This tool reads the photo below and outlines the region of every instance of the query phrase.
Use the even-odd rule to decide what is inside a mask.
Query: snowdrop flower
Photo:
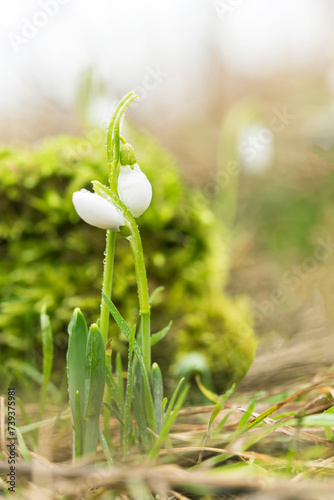
[[[79,216],[87,223],[93,226],[103,229],[109,229],[115,231],[119,231],[121,226],[125,226],[125,221],[123,215],[119,209],[107,198],[91,192],[85,189],[82,189],[73,193],[72,201]]]
[[[245,170],[255,174],[263,172],[271,166],[274,158],[274,140],[272,131],[259,122],[254,122],[245,126],[239,131],[239,135],[237,139],[237,152],[240,164]]]
[[[143,214],[150,204],[152,197],[152,188],[150,183],[145,174],[141,170],[138,164],[121,166],[118,181],[118,195],[120,199],[128,208],[134,217],[138,217]]]

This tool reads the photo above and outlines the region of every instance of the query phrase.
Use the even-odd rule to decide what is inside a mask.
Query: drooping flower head
[[[151,203],[152,195],[152,188],[150,183],[145,174],[141,170],[138,164],[133,165],[121,166],[118,181],[118,194],[120,199],[128,208],[135,218],[143,214]]]
[[[75,192],[72,198],[74,206],[78,214],[83,220],[89,224],[99,228],[116,231],[120,231],[121,227],[126,225],[126,216],[124,206],[125,205],[131,213],[133,217],[138,217],[143,214],[150,204],[152,197],[152,188],[149,181],[138,165],[136,155],[133,148],[130,144],[126,143],[124,138],[121,138],[123,143],[119,150],[118,156],[114,162],[108,160],[111,165],[110,189],[100,183],[93,181],[95,193],[91,193],[85,189]],[[111,144],[108,150],[116,152]],[[124,205],[118,203],[119,199]],[[110,138],[108,131],[108,141]],[[120,141],[120,136],[118,136],[118,141]]]
[[[87,223],[93,226],[103,229],[109,229],[115,231],[119,231],[121,226],[125,226],[125,221],[123,215],[119,209],[113,204],[111,200],[96,193],[93,193],[85,189],[82,189],[73,193],[72,200],[75,208],[79,216]]]

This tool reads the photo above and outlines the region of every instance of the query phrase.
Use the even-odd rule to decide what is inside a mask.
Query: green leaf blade
[[[40,320],[42,337],[43,359],[43,378],[42,393],[42,397],[43,403],[46,396],[47,387],[49,382],[53,363],[53,343],[52,330],[50,320],[44,309],[43,309],[40,316]]]
[[[163,391],[163,381],[161,371],[157,363],[153,363],[152,368],[152,376],[153,398],[155,415],[157,431],[158,435],[160,433],[162,425],[162,412],[163,396],[164,398]]]
[[[105,355],[105,348],[103,338],[99,327],[94,323],[90,328],[87,341],[85,379],[85,407],[84,414],[85,418],[93,416],[100,413],[100,409],[102,401],[105,385],[105,368],[106,364]]]
[[[75,309],[68,327],[69,340],[67,354],[67,365],[68,387],[69,397],[72,415],[72,422],[74,423],[75,419],[76,397],[76,393],[79,392],[80,396],[80,415],[83,419],[84,409],[85,379],[85,362],[88,331],[86,322],[79,308]]]
[[[151,346],[155,345],[157,343],[165,337],[169,331],[173,323],[171,320],[170,323],[164,328],[151,336]]]
[[[83,454],[95,453],[97,445],[99,433],[99,418],[105,386],[106,374],[106,359],[104,339],[98,326],[94,323],[89,330],[87,341],[86,356],[85,396],[84,413],[84,435]]]

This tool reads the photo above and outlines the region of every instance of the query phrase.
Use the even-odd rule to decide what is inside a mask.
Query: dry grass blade
[[[207,446],[198,447],[194,446],[192,447],[186,447],[176,448],[174,447],[171,451],[167,450],[161,450],[160,456],[165,455],[171,452],[176,455],[189,452],[193,453],[197,451],[201,452],[205,451],[214,453],[215,454],[226,454],[230,455],[231,453],[235,456],[239,457],[243,459],[251,459],[260,460],[264,462],[279,462],[284,463],[284,460],[280,460],[270,455],[249,451],[233,451],[226,449]]]
[[[125,492],[131,492],[134,482],[143,485],[151,492],[161,492],[164,488],[166,493],[176,491],[175,498],[186,499],[186,494],[193,493],[200,494],[204,492],[220,495],[240,495],[247,494],[250,500],[280,500],[284,499],[305,500],[333,499],[334,480],[326,481],[313,481],[293,482],[285,480],[273,480],[268,477],[264,478],[244,476],[231,477],[230,475],[199,471],[187,471],[173,465],[150,467],[99,468],[90,466],[76,467],[72,466],[68,467],[53,465],[46,467],[41,465],[20,463],[17,468],[20,476],[31,480],[38,477],[38,486],[42,488],[46,487],[56,494],[79,497],[95,490],[104,491],[116,489]],[[5,472],[5,464],[0,464],[0,471]],[[182,496],[177,490],[183,491]]]
[[[91,488],[119,489],[123,491],[128,491],[134,482],[145,485],[151,491],[160,492],[163,484],[168,491],[178,488],[183,488],[190,492],[198,489],[222,493],[249,493],[264,488],[264,483],[261,479],[248,477],[238,478],[231,478],[203,473],[186,471],[175,465],[138,467],[108,468],[86,467],[63,467],[54,464],[50,467],[34,464],[21,463],[16,467],[21,478],[25,477],[29,480],[38,477],[39,484],[63,495],[84,495]],[[6,464],[0,464],[0,471],[4,473]]]
[[[287,397],[280,402],[274,405],[250,422],[247,427],[250,428],[254,426],[259,422],[263,420],[270,415],[274,413],[281,408],[289,403],[296,400],[301,396],[315,389],[324,384],[330,380],[334,380],[334,375],[332,374],[317,381],[297,391],[291,395]]]
[[[301,417],[321,411],[332,405],[332,392],[328,383],[334,376],[328,375],[304,387],[267,409],[264,402],[258,401],[256,410],[251,413],[249,421],[235,440],[229,441],[238,427],[240,419],[246,410],[240,406],[240,394],[220,411],[216,421],[218,432],[208,436],[207,423],[215,405],[182,409],[170,435],[170,442],[160,454],[160,465],[146,465],[142,456],[134,452],[127,463],[115,467],[96,465],[88,461],[72,466],[63,460],[61,464],[49,463],[31,452],[33,463],[29,464],[18,460],[17,465],[19,485],[30,481],[29,488],[25,487],[24,492],[28,500],[41,496],[44,489],[55,492],[54,498],[61,500],[65,497],[80,498],[97,498],[104,497],[105,492],[117,491],[118,497],[127,500],[135,498],[134,489],[155,495],[159,494],[161,499],[185,500],[213,495],[252,500],[274,499],[314,500],[334,498],[334,472],[332,451],[334,443],[324,438],[324,430],[321,426],[304,428],[296,423],[296,415]],[[284,415],[278,420],[268,416],[285,406]],[[116,444],[118,428],[111,423],[111,430]],[[7,473],[8,463],[1,463],[0,472]],[[57,426],[63,428],[66,421],[59,420]],[[227,421],[223,420],[232,408],[233,412]],[[315,481],[309,482],[308,477],[314,477]],[[186,470],[201,463],[200,467]],[[289,424],[292,417],[295,427]],[[102,452],[97,456],[103,461]],[[225,423],[219,428],[219,420]],[[60,450],[55,456],[61,456]],[[304,456],[299,450],[305,450]],[[230,474],[231,467],[235,472]]]

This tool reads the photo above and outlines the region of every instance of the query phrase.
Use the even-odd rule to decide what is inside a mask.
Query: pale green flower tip
[[[126,143],[121,146],[120,151],[120,162],[122,166],[124,166],[129,165],[129,166],[133,165],[137,162],[137,158],[134,149],[130,144]]]
[[[152,188],[151,184],[144,173],[141,170],[138,164],[136,164],[132,167],[128,165],[121,167],[118,179],[118,194],[120,199],[128,208],[134,217],[138,217],[144,213],[151,203],[152,195]]]
[[[125,221],[123,215],[119,209],[110,201],[96,193],[93,193],[85,189],[73,193],[72,200],[75,208],[78,214],[86,223],[99,228],[107,230],[119,231],[121,226],[125,226]]]

